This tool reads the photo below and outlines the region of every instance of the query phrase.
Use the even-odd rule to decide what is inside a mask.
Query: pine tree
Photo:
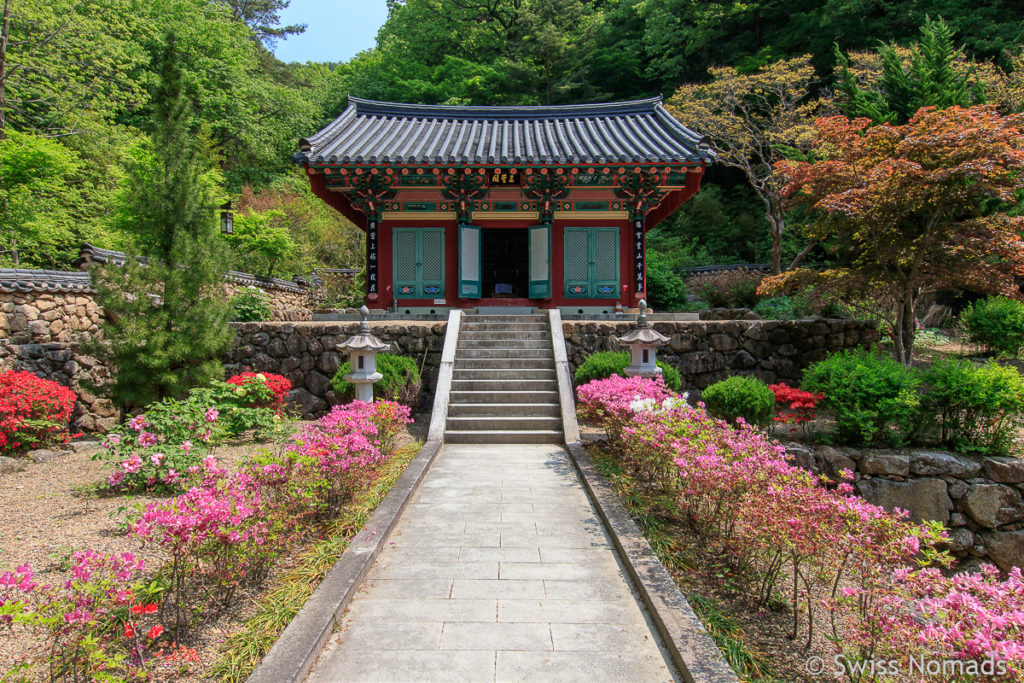
[[[936,20],[927,18],[921,29],[921,40],[911,48],[907,64],[896,45],[882,45],[877,49],[883,65],[876,83],[861,87],[851,69],[851,60],[836,49],[835,55],[839,64],[837,89],[847,97],[843,110],[851,118],[864,117],[879,123],[903,124],[909,121],[921,107],[932,106],[942,109],[954,106],[967,107],[984,102],[984,93],[980,82],[971,68],[957,68],[965,60],[962,52],[955,47],[953,29],[940,18]]]
[[[169,396],[180,397],[192,387],[224,375],[220,358],[230,345],[229,310],[223,290],[224,260],[217,236],[216,207],[209,178],[210,166],[200,153],[192,103],[186,98],[174,37],[169,36],[153,63],[160,80],[153,95],[151,150],[134,166],[127,185],[127,214],[138,246],[121,267],[113,265],[94,271],[98,302],[108,315],[101,340],[92,349],[113,368],[111,381],[99,388],[121,408],[132,409]]]

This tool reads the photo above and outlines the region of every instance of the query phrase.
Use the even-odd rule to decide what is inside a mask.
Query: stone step
[[[508,339],[523,340],[544,340],[550,344],[551,336],[550,331],[546,330],[524,330],[520,329],[512,330],[504,329],[506,330],[460,330],[459,337],[459,341],[470,340],[504,340]]]
[[[449,416],[446,425],[448,431],[521,431],[544,430],[558,431],[561,426],[561,419],[557,417],[533,416]]]
[[[472,325],[475,323],[486,323],[490,324],[499,323],[548,323],[548,315],[467,315],[463,318],[463,322]]]
[[[467,349],[511,348],[518,349],[552,349],[552,343],[550,339],[525,339],[516,337],[504,336],[498,338],[482,339],[473,338],[469,339],[463,338],[461,334],[457,346],[458,350]]]
[[[530,357],[486,358],[472,358],[456,357],[454,367],[455,371],[478,369],[554,369],[553,357],[538,358]]]
[[[452,381],[451,390],[455,392],[460,391],[487,391],[496,392],[519,391],[557,391],[557,383],[550,379],[515,379],[471,380],[458,379]]]
[[[557,390],[543,391],[514,390],[497,393],[491,390],[457,390],[453,389],[450,393],[450,404],[461,403],[468,403],[472,404],[489,403],[545,404],[558,403],[559,399]]]
[[[514,368],[467,369],[456,366],[453,375],[453,380],[530,380],[556,380],[555,368],[536,368],[532,367]]]
[[[560,406],[556,403],[450,403],[449,408],[449,417],[506,415],[511,416],[550,417],[560,417]]]
[[[564,442],[564,437],[561,430],[527,430],[513,431],[491,430],[477,430],[473,431],[445,431],[445,443],[498,443],[511,444],[534,443],[548,443],[559,444]]]
[[[517,333],[521,331],[532,331],[549,332],[549,325],[545,323],[484,323],[468,322],[464,319],[460,327],[460,334],[465,331],[485,331],[508,332],[513,331]]]
[[[550,343],[546,349],[533,348],[525,349],[511,347],[495,348],[461,348],[457,350],[456,355],[457,360],[462,359],[510,359],[521,358],[544,359],[553,359],[553,350]]]

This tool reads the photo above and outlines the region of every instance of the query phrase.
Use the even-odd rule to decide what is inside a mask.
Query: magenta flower
[[[136,431],[140,431],[141,430],[149,425],[144,414],[141,414],[131,419],[128,423],[130,428]]]
[[[152,433],[147,431],[143,431],[138,437],[138,443],[140,446],[147,447],[154,445],[156,445],[158,441],[156,435]]]
[[[219,415],[219,411],[215,408],[212,407],[207,410],[205,414],[205,418],[206,422],[210,423],[214,422],[218,419]]]
[[[184,453],[189,454],[193,448],[193,446],[189,440],[185,440],[181,445],[181,448]]]

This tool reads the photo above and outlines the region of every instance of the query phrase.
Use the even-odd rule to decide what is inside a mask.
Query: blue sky
[[[377,31],[387,18],[386,0],[291,0],[290,6],[282,15],[282,25],[305,23],[309,26],[305,33],[279,41],[274,54],[284,62],[327,61],[346,61],[359,52],[374,46]]]

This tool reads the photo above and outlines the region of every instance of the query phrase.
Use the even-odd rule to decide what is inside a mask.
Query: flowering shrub
[[[985,659],[1007,671],[1000,677],[1024,681],[1024,586],[1019,569],[1001,582],[994,568],[947,577],[936,567],[950,565],[950,557],[936,548],[946,538],[940,523],[913,524],[904,512],[891,513],[854,495],[850,471],[836,488],[828,487],[804,470],[786,463],[784,448],[741,421],[737,429],[708,417],[703,410],[661,398],[665,388],[650,380],[638,380],[627,388],[619,384],[595,382],[580,388],[580,415],[601,421],[609,430],[613,452],[646,484],[673,493],[680,512],[708,544],[751,579],[754,595],[764,603],[780,592],[790,595],[795,639],[804,621],[808,645],[813,637],[815,605],[825,605],[831,617],[830,640],[851,665],[882,659],[896,660],[906,672],[910,661],[947,660],[963,663],[963,671],[920,672],[939,680],[975,680]],[[628,395],[653,395],[633,401],[642,410],[630,412]],[[862,677],[851,669],[850,677],[858,681]]]
[[[193,400],[179,401],[172,398],[149,406],[145,413],[135,416],[125,424],[110,431],[102,444],[103,450],[92,456],[94,460],[105,460],[114,470],[107,482],[110,489],[134,491],[150,489],[161,490],[175,490],[184,485],[186,473],[200,462],[209,450],[209,444],[216,434],[219,415],[218,409],[208,408]]]
[[[202,586],[222,605],[229,604],[238,585],[263,578],[272,561],[302,530],[311,517],[335,510],[371,477],[374,467],[391,455],[397,433],[410,421],[408,408],[391,402],[355,403],[337,408],[319,421],[304,428],[291,447],[280,454],[264,453],[230,476],[209,456],[188,471],[196,485],[171,500],[150,503],[132,526],[132,532],[144,540],[165,550],[169,558],[165,572],[168,581],[161,609],[175,633],[184,628]]]
[[[148,674],[163,663],[162,638],[164,627],[151,616],[158,613],[158,604],[149,601],[148,588],[137,579],[145,566],[130,553],[104,555],[91,551],[75,551],[71,577],[61,585],[40,585],[28,564],[0,574],[0,629],[26,628],[40,634],[47,645],[48,680],[148,680]]]
[[[625,378],[618,375],[613,375],[605,379],[595,380],[577,388],[578,404],[578,413],[581,419],[603,424],[611,439],[619,439],[621,432],[633,419],[635,402],[649,399],[657,404],[676,396],[665,385],[662,378],[658,377],[650,380],[638,377]]]
[[[590,354],[576,370],[573,377],[575,384],[582,385],[598,379],[605,379],[615,375],[625,377],[624,369],[630,364],[630,357],[628,351],[602,351]],[[677,391],[681,388],[682,382],[680,374],[675,367],[662,361],[657,361],[656,366],[661,369],[661,377],[668,388]]]
[[[778,414],[774,417],[774,421],[786,424],[798,424],[807,422],[816,418],[815,410],[819,401],[825,398],[823,394],[811,392],[788,386],[784,383],[768,385],[774,397]]]
[[[0,451],[35,448],[55,441],[66,441],[69,437],[67,429],[76,397],[71,390],[55,382],[41,378],[29,372],[0,372]]]
[[[254,438],[263,439],[281,433],[283,426],[281,419],[284,400],[291,387],[290,381],[280,375],[257,373],[243,373],[232,377],[226,382],[212,382],[209,386],[193,389],[190,393],[190,400],[208,406],[215,406],[220,416],[219,424],[225,433],[231,436],[238,436],[252,429]]]
[[[292,387],[290,380],[280,375],[271,373],[262,373],[244,372],[226,379],[226,383],[240,387],[241,391],[235,391],[245,405],[249,407],[257,407],[272,408],[280,415],[287,395]]]
[[[391,455],[396,435],[406,423],[411,422],[409,408],[396,402],[382,401],[371,403],[355,401],[348,404],[334,407],[330,413],[302,430],[296,441],[297,453],[311,459],[318,476],[318,481],[324,489],[324,502],[328,510],[334,510],[356,489],[365,484],[366,477],[371,476],[373,466]]]

